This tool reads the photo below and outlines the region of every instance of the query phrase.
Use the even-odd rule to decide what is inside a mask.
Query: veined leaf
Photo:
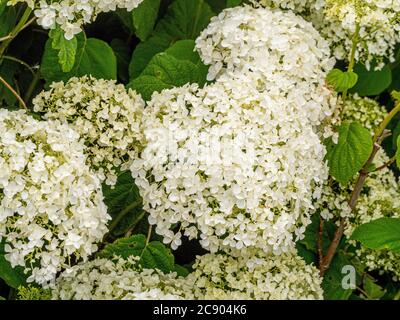
[[[130,256],[136,256],[140,257],[139,263],[144,268],[152,269],[156,268],[166,273],[174,271],[174,257],[169,249],[163,244],[157,241],[150,242],[146,245],[146,237],[140,233],[139,235],[135,235],[128,238],[122,238],[117,240],[113,243],[106,246],[98,255],[99,257],[111,259],[116,255],[126,259]]]
[[[195,39],[208,24],[211,18],[215,14],[204,0],[175,0],[170,6],[165,16],[157,25],[151,37],[146,41],[138,45],[133,53],[130,68],[130,76],[131,80],[139,76],[146,67],[154,55],[164,51],[174,43],[179,40],[188,39]]]
[[[136,34],[140,40],[145,41],[149,37],[152,32],[157,18],[161,0],[144,0],[137,8],[133,10],[132,14],[135,31]]]
[[[358,80],[358,76],[356,73],[348,71],[344,72],[338,69],[335,69],[331,70],[327,77],[327,79],[328,83],[332,85],[338,93],[339,92],[343,92],[350,89],[351,88],[356,84]]]
[[[392,81],[392,72],[388,64],[382,70],[376,71],[374,69],[374,65],[372,65],[370,70],[367,70],[362,64],[357,64],[353,70],[359,75],[359,79],[357,83],[351,90],[351,92],[355,92],[362,96],[372,96],[379,95],[389,87]]]
[[[369,131],[360,124],[356,122],[348,124],[344,124],[339,127],[339,139],[337,144],[331,143],[328,147],[328,152],[326,156],[329,166],[331,175],[342,184],[345,184],[361,169],[368,159],[373,149],[373,142]]]
[[[52,48],[58,51],[59,63],[61,67],[63,72],[69,72],[73,67],[75,63],[75,58],[77,50],[77,41],[76,36],[70,40],[68,40],[65,38],[63,30],[59,27],[58,28],[53,29],[49,32],[49,36],[52,40]]]
[[[83,32],[76,36],[77,42],[77,49],[75,61],[73,68],[67,73],[63,72],[58,62],[58,52],[52,48],[52,39],[48,40],[45,47],[45,51],[42,59],[41,72],[47,83],[62,81],[66,81],[74,76],[79,77],[85,75],[91,75],[96,78],[111,79],[116,79],[117,75],[117,64],[115,55],[112,49],[108,44],[101,40],[92,38],[87,39]]]
[[[352,234],[351,238],[360,242],[366,247],[372,249],[379,250],[386,249],[396,253],[400,253],[400,219],[394,218],[381,218],[365,224],[360,225]]]

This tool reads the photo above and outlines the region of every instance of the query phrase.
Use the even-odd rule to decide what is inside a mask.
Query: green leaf
[[[0,301],[2,301],[6,300],[4,297],[0,296]]]
[[[344,289],[342,286],[342,280],[344,275],[342,272],[344,266],[351,265],[351,263],[343,251],[339,251],[335,256],[332,262],[323,279],[322,286],[324,293],[324,298],[327,300],[348,300],[350,297],[353,291],[352,289]]]
[[[158,14],[160,6],[161,0],[144,0],[132,13],[133,19],[133,23],[135,30],[136,34],[140,40],[145,41],[149,37],[153,30]]]
[[[152,269],[156,268],[166,273],[174,271],[175,267],[174,262],[174,257],[169,249],[163,244],[161,242],[155,241],[146,244],[146,237],[141,234],[135,235],[128,238],[123,238],[116,240],[113,244],[109,244],[97,255],[102,258],[112,259],[116,255],[126,259],[130,256],[136,256],[140,257],[139,264],[144,268]]]
[[[373,142],[369,131],[360,124],[356,122],[348,124],[344,124],[339,127],[339,139],[337,144],[331,143],[328,148],[328,152],[326,156],[329,166],[331,175],[342,184],[346,184],[361,169],[368,159],[373,149]]]
[[[128,71],[131,53],[130,54],[130,49],[128,45],[122,40],[117,38],[112,40],[110,44],[114,52],[117,59],[117,64],[118,76],[122,81],[126,83],[129,82],[129,75]]]
[[[189,272],[185,267],[175,264],[173,269],[172,271],[177,273],[178,276],[186,277],[189,273]]]
[[[390,85],[392,81],[392,72],[388,64],[382,70],[378,71],[374,71],[374,66],[371,66],[371,70],[368,71],[362,64],[357,64],[353,70],[359,75],[359,80],[356,85],[352,88],[351,92],[355,92],[362,96],[373,96],[378,95],[385,91]]]
[[[8,0],[0,0],[0,16],[1,16],[5,9],[6,9]]]
[[[146,41],[138,45],[133,53],[129,71],[131,80],[138,77],[143,71],[154,55],[164,51],[174,43],[179,40],[188,39],[196,39],[199,34],[208,24],[211,18],[215,14],[204,0],[176,0],[169,7],[165,16],[157,25],[151,37]]]
[[[366,299],[367,298],[371,300],[377,300],[384,296],[385,294],[385,290],[380,286],[375,283],[371,278],[367,276],[364,281],[364,290],[367,295]]]
[[[362,245],[368,248],[376,250],[381,250],[386,249],[391,251],[395,253],[400,253],[400,219],[392,218],[381,218],[362,225],[357,228],[352,234],[351,239],[356,240],[362,243]]]
[[[227,0],[226,2],[226,6],[229,7],[234,7],[238,6],[243,3],[243,0]]]
[[[67,72],[71,71],[74,66],[75,62],[75,58],[77,50],[77,40],[75,36],[72,40],[67,40],[64,35],[64,31],[59,27],[56,28],[49,31],[49,36],[52,40],[52,48],[58,52],[59,63],[61,67],[63,72]]]
[[[111,79],[116,79],[117,75],[117,64],[115,55],[112,49],[108,44],[101,40],[92,38],[87,39],[83,32],[76,36],[77,42],[77,48],[75,63],[70,72],[64,73],[59,65],[58,60],[59,60],[57,51],[52,48],[52,39],[48,40],[45,47],[45,51],[42,59],[41,72],[44,78],[48,84],[52,82],[61,81],[66,81],[72,77],[80,77],[84,75],[91,75],[96,78]]]
[[[0,76],[2,76],[5,81],[15,89],[15,83],[14,78],[16,74],[20,71],[20,65],[13,61],[7,60],[3,60],[0,66]],[[0,83],[0,104],[5,103],[7,107],[14,107],[17,103],[17,99],[7,87]]]
[[[299,256],[303,258],[306,263],[309,264],[316,263],[316,254],[313,252],[307,249],[306,246],[299,242],[296,243],[296,248]]]
[[[111,232],[115,238],[124,234],[138,222],[144,215],[142,207],[142,201],[137,187],[135,184],[130,172],[127,171],[119,173],[116,185],[113,188],[106,185],[103,186],[104,201],[108,208],[108,212],[113,219],[110,224],[110,226],[114,224],[115,226]],[[114,222],[118,219],[117,223]]]
[[[356,84],[358,80],[358,76],[356,73],[349,71],[344,72],[338,69],[334,69],[329,72],[329,73],[327,77],[327,80],[329,84],[330,84],[334,87],[337,92],[343,92],[350,89],[351,88]]]
[[[0,278],[4,280],[6,284],[13,288],[17,289],[20,286],[26,285],[26,281],[27,277],[24,273],[22,267],[20,267],[12,268],[10,263],[5,259],[4,242],[3,242],[1,243],[0,244]]]
[[[397,101],[400,101],[400,92],[395,90],[394,89],[391,93],[392,98]]]
[[[206,73],[204,68],[188,60],[180,60],[167,53],[161,53],[154,56],[154,57],[140,76],[129,83],[128,87],[134,89],[141,94],[145,100],[151,100],[151,95],[155,92],[160,92],[161,90],[181,86],[187,83],[199,83],[199,85],[204,85],[206,81]]]
[[[8,35],[11,31],[16,23],[17,16],[16,12],[15,7],[11,6],[6,6],[6,2],[0,5],[0,37],[3,37]]]

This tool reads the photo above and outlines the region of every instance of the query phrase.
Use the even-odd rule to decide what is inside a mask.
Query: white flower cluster
[[[323,292],[321,286],[322,280],[316,267],[306,264],[303,259],[293,253],[287,253],[277,256],[270,256],[258,251],[249,250],[246,254],[235,257],[223,254],[208,254],[198,257],[193,267],[194,271],[187,277],[193,283],[194,297],[209,300],[219,299],[226,300],[323,300]]]
[[[307,265],[300,257],[293,253],[289,253],[276,257],[272,257],[256,251],[248,251],[245,256],[241,256],[236,258],[225,254],[208,254],[198,257],[193,267],[194,271],[186,277],[181,277],[173,273],[165,274],[158,270],[139,268],[136,257],[130,257],[126,260],[120,258],[112,260],[96,259],[90,262],[74,266],[70,270],[63,272],[51,288],[53,299],[82,300],[102,299],[125,300],[143,300],[147,299],[158,300],[192,299],[203,300],[234,300],[241,299],[245,300],[322,299],[321,279],[318,270],[313,266]]]
[[[383,217],[400,218],[400,189],[398,182],[393,173],[390,169],[385,168],[369,174],[357,203],[355,211],[351,213],[348,204],[354,181],[350,182],[347,186],[341,186],[335,183],[326,186],[323,191],[321,201],[318,206],[321,208],[321,215],[326,219],[340,216],[347,219],[347,225],[345,231],[345,235],[349,238],[357,227],[361,225]],[[340,121],[357,121],[370,130],[372,135],[377,127],[383,120],[387,113],[386,109],[374,100],[367,98],[362,98],[355,95],[347,99],[343,106]],[[362,247],[355,252],[362,260],[370,270],[377,270],[389,272],[399,279],[400,276],[400,255],[385,250],[379,251],[373,251]],[[379,167],[386,163],[389,159],[383,150],[379,150],[374,162],[375,166]]]
[[[144,135],[147,144],[139,159],[133,162],[131,170],[144,200],[145,210],[150,213],[149,223],[156,225],[156,232],[164,237],[164,243],[170,243],[174,249],[180,245],[182,235],[192,238],[200,238],[201,245],[212,252],[253,247],[278,254],[290,250],[294,241],[302,237],[313,210],[312,200],[319,197],[319,186],[328,176],[323,159],[326,151],[314,130],[332,110],[328,97],[331,92],[322,84],[329,67],[329,51],[311,25],[292,14],[270,9],[246,6],[224,10],[197,39],[197,47],[202,57],[218,75],[216,82],[201,89],[194,85],[166,90],[153,95],[143,119]],[[285,52],[292,52],[287,65],[279,62]],[[268,20],[259,26],[260,17]],[[214,67],[221,62],[224,66]],[[225,52],[221,46],[229,48]]]
[[[330,43],[335,55],[339,59],[349,59],[353,44],[354,34],[359,26],[359,34],[357,38],[357,45],[355,55],[355,59],[364,63],[369,67],[371,62],[376,59],[378,63],[376,66],[378,69],[384,65],[383,59],[388,57],[390,61],[394,61],[394,52],[396,44],[400,42],[400,0],[296,0],[292,1],[286,0],[257,0],[253,3],[269,6],[285,8],[293,10],[312,22],[315,27]]]
[[[128,93],[123,85],[119,85],[113,80],[99,80],[86,76],[80,78],[72,78],[65,84],[61,82],[51,84],[50,89],[39,94],[33,101],[34,111],[42,113],[45,119],[65,121],[71,124],[75,131],[79,133],[85,141],[88,163],[98,174],[101,180],[105,180],[108,185],[115,185],[117,178],[116,168],[120,166],[123,171],[129,168],[131,159],[136,159],[143,143],[142,136],[141,120],[144,107],[144,102],[139,94],[129,89]]]
[[[332,113],[332,93],[325,85],[325,79],[327,74],[332,68],[335,62],[331,57],[328,43],[321,37],[311,24],[293,13],[263,8],[253,8],[249,6],[244,6],[224,10],[220,15],[213,17],[209,25],[196,40],[196,48],[205,64],[210,65],[208,77],[211,80],[225,81],[222,79],[243,78],[250,77],[257,78],[271,95],[284,95],[297,104],[299,108],[308,109],[309,117],[313,124],[317,124]]]
[[[71,300],[168,300],[193,299],[191,284],[181,277],[179,277],[174,273],[165,274],[158,270],[148,269],[142,269],[138,264],[138,258],[132,256],[125,260],[119,257],[113,260],[101,259],[96,259],[92,261],[74,266],[60,275],[51,287],[52,295],[52,299]]]
[[[60,0],[56,1],[52,0],[11,0],[7,3],[10,5],[14,5],[19,2],[25,2],[33,9],[39,25],[46,29],[53,29],[59,26],[65,33],[65,38],[70,41],[74,36],[82,31],[82,26],[95,20],[98,14],[107,12],[114,11],[118,8],[126,9],[131,11],[140,5],[143,0]]]
[[[222,248],[240,248],[253,246],[278,253],[291,249],[293,240],[301,238],[313,210],[312,200],[319,195],[318,187],[327,177],[327,171],[324,163],[325,149],[307,121],[306,113],[283,97],[271,97],[244,82],[232,82],[231,88],[224,83],[216,83],[201,89],[194,85],[171,89],[153,95],[143,119],[144,132],[147,144],[139,159],[133,162],[131,170],[144,200],[144,209],[150,213],[149,222],[156,225],[156,232],[164,237],[164,243],[170,243],[174,249],[180,246],[182,233],[190,238],[200,238],[202,246],[214,252]],[[180,228],[175,234],[172,230],[178,222]]]
[[[100,242],[107,230],[106,224],[110,218],[104,205],[100,182],[85,163],[86,159],[83,152],[84,145],[79,142],[79,135],[67,125],[56,122],[43,122],[35,120],[22,111],[10,112],[5,109],[0,110],[0,239],[5,241],[6,259],[14,266],[25,266],[25,272],[30,271],[31,275],[27,280],[43,283],[53,280],[57,272],[68,265],[72,255],[77,259],[85,259],[97,250],[96,242]]]

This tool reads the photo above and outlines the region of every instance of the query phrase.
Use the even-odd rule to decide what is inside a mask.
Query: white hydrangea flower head
[[[71,256],[84,260],[97,250],[96,242],[100,242],[107,231],[107,223],[110,219],[103,198],[100,182],[85,163],[86,159],[83,152],[84,146],[79,140],[79,135],[65,123],[37,121],[23,111],[11,112],[0,108],[0,239],[5,241],[6,259],[14,266],[25,266],[25,272],[32,272],[28,280],[43,283],[53,280],[57,272],[68,266]]]
[[[321,214],[325,219],[331,219],[333,216],[346,218],[347,222],[345,231],[345,235],[350,238],[354,230],[361,225],[383,217],[400,218],[400,188],[397,180],[393,172],[389,168],[385,168],[378,171],[373,172],[368,175],[357,203],[355,211],[351,213],[348,204],[355,181],[351,181],[347,186],[342,186],[335,182],[325,186],[318,207],[320,208]],[[342,107],[343,109],[338,120],[338,124],[342,121],[357,121],[371,131],[372,136],[375,130],[383,120],[387,113],[386,109],[373,99],[367,98],[362,98],[357,95],[352,95],[346,100]],[[373,251],[362,246],[355,252],[370,270],[378,270],[382,272],[388,272],[393,275],[395,279],[400,278],[400,255],[391,252],[387,250]],[[389,159],[384,150],[380,149],[377,154],[374,163],[377,168],[385,164]],[[353,240],[352,244],[356,244]]]
[[[37,23],[45,29],[55,29],[58,25],[65,33],[65,38],[70,41],[75,35],[80,33],[84,24],[88,24],[95,20],[100,13],[114,11],[118,8],[126,9],[127,11],[131,11],[139,6],[143,0],[60,0],[56,1],[52,0],[41,0],[37,1],[29,0],[11,0],[7,3],[10,5],[14,5],[19,2],[26,2],[28,6],[34,9],[34,13],[37,18]]]
[[[226,81],[234,78],[245,82],[247,78],[258,79],[258,83],[272,95],[288,95],[290,99],[295,99],[297,104],[309,109],[309,117],[314,125],[319,125],[327,117],[332,115],[335,104],[335,95],[326,85],[325,80],[328,73],[334,65],[334,59],[331,58],[329,45],[318,33],[309,22],[291,12],[266,8],[255,8],[248,6],[225,9],[221,14],[213,18],[208,26],[196,40],[196,48],[205,64],[210,65],[208,80]]]
[[[349,58],[353,43],[352,41],[358,24],[360,28],[358,42],[355,55],[355,59],[365,64],[369,68],[372,61],[376,60],[375,68],[379,69],[384,66],[384,59],[388,57],[390,61],[394,61],[395,45],[400,42],[400,0],[309,0],[305,1],[301,0],[290,1],[286,0],[261,0],[252,2],[258,5],[286,8],[293,10],[312,22],[316,29],[320,31],[321,35],[329,41],[337,59],[344,60]]]
[[[120,166],[123,171],[129,168],[131,160],[137,158],[143,144],[142,135],[141,120],[145,104],[141,96],[131,89],[126,91],[125,87],[112,80],[98,80],[91,77],[85,76],[81,78],[71,78],[67,83],[59,82],[50,84],[50,89],[39,94],[33,101],[34,111],[41,113],[45,119],[67,121],[81,136],[85,141],[86,148],[85,152],[88,156],[88,163],[108,185],[115,185],[117,178],[116,168]]]
[[[266,8],[254,8],[248,5],[223,10],[218,16],[213,17],[209,25],[196,40],[196,47],[204,63],[210,66],[208,79],[213,80],[223,73],[235,71],[244,72],[254,72],[262,76],[272,84],[277,85],[276,78],[280,79],[283,75],[290,80],[323,81],[327,72],[333,67],[334,61],[331,57],[328,43],[324,40],[309,22],[291,12]]]
[[[165,274],[157,269],[144,269],[139,266],[137,257],[132,256],[126,259],[118,258],[111,260],[98,258],[92,261],[76,265],[61,274],[56,281],[51,287],[53,299],[70,300],[170,300],[193,299],[192,289],[192,285],[183,278],[174,273]]]
[[[195,84],[167,90],[154,94],[143,117],[144,132],[147,143],[139,159],[133,162],[131,170],[144,202],[144,209],[150,214],[149,222],[156,226],[156,232],[164,237],[164,243],[170,243],[174,250],[181,244],[181,235],[191,238],[199,238],[202,246],[214,252],[220,249],[239,249],[252,246],[279,254],[293,248],[293,241],[302,238],[314,209],[312,203],[320,194],[320,186],[327,177],[327,169],[323,160],[326,151],[307,119],[307,112],[292,101],[282,96],[269,96],[263,91],[258,91],[255,84],[231,80],[230,86],[225,82],[219,82],[200,89]],[[173,230],[178,223],[179,231]]]
[[[225,254],[208,254],[198,257],[193,267],[194,271],[188,276],[188,281],[194,283],[193,287],[195,299],[214,300],[323,300],[323,291],[321,287],[322,279],[317,268],[311,265],[307,265],[304,260],[295,253],[287,253],[277,256],[269,256],[262,252],[254,250],[248,250],[245,255],[233,256]]]

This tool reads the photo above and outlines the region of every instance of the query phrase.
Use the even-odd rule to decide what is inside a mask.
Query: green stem
[[[146,247],[149,243],[151,238],[152,231],[152,227],[154,226],[150,225],[148,231],[146,242]]]
[[[2,60],[2,58],[5,52],[9,45],[12,41],[25,27],[26,23],[27,23],[32,12],[32,10],[28,5],[25,10],[20,20],[16,26],[14,28],[9,35],[9,38],[4,41],[0,46],[0,60]]]
[[[353,71],[355,64],[355,56],[359,39],[360,28],[360,24],[358,22],[356,26],[355,32],[352,39],[352,47],[350,55],[349,64],[347,70],[349,72],[353,72]],[[343,93],[342,98],[344,102],[347,98],[348,90],[345,90]]]
[[[114,219],[110,225],[109,229],[109,233],[116,228],[116,227],[122,219],[124,217],[135,208],[141,204],[142,202],[143,201],[139,200],[132,203],[119,213],[117,217]]]
[[[385,118],[382,122],[377,129],[375,133],[373,142],[375,143],[378,139],[380,137],[381,137],[384,131],[396,114],[400,112],[400,102],[398,102],[394,108],[391,111]]]
[[[25,62],[17,58],[10,56],[5,55],[4,54],[3,59],[8,60],[19,63],[20,64],[27,68],[32,74],[33,75],[35,75],[35,73],[32,67],[30,66]]]
[[[32,80],[24,97],[24,101],[27,103],[28,103],[36,86],[40,79],[40,70],[38,70],[34,75]]]

